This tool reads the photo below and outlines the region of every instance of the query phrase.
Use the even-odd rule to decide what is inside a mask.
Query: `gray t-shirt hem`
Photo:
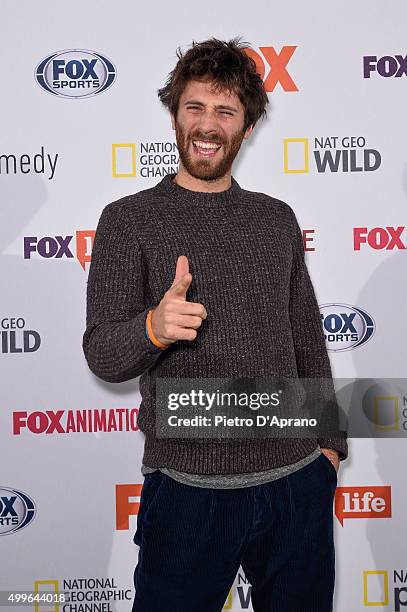
[[[221,474],[217,475],[209,474],[196,474],[176,471],[171,468],[162,467],[158,468],[151,468],[142,464],[141,471],[143,475],[154,472],[158,469],[165,474],[178,481],[188,485],[206,488],[217,488],[232,489],[253,486],[273,481],[290,474],[307,465],[320,456],[321,452],[319,444],[318,447],[311,453],[295,463],[268,470],[257,472],[233,474]]]

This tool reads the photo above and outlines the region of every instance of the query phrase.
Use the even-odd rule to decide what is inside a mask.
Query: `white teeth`
[[[200,141],[193,141],[193,144],[196,146],[200,148],[209,149],[215,149],[220,148],[221,145],[219,144],[206,142]]]

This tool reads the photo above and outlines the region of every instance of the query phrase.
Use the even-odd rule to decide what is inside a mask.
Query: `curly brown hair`
[[[241,37],[233,38],[228,42],[213,38],[199,43],[192,41],[192,47],[183,55],[179,46],[176,53],[179,59],[174,69],[169,73],[165,86],[157,90],[158,96],[163,105],[176,117],[177,115],[180,97],[188,82],[192,80],[208,81],[213,84],[215,90],[233,92],[238,96],[245,110],[244,131],[251,125],[255,126],[260,117],[266,117],[267,113],[266,107],[269,103],[262,79],[257,71],[255,61],[243,50],[250,47],[249,43],[241,42]]]

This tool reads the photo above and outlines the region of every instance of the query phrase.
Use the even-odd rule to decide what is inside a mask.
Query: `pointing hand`
[[[169,345],[178,340],[194,340],[197,336],[197,330],[201,325],[203,320],[208,316],[205,308],[202,304],[187,301],[186,295],[192,281],[192,276],[189,270],[189,263],[188,258],[184,255],[180,255],[177,260],[175,275],[172,285],[165,293],[159,304],[154,310],[152,314],[151,323],[154,335],[161,343]]]

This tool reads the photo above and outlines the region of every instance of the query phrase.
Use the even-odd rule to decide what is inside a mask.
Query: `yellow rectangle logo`
[[[364,606],[383,606],[388,605],[388,572],[385,570],[373,570],[369,571],[364,571],[363,574],[364,600]]]
[[[309,173],[308,139],[307,138],[286,138],[284,141],[284,173]]]
[[[35,580],[34,583],[34,590],[35,594],[43,594],[50,593],[54,594],[59,592],[58,589],[58,580]],[[59,612],[59,607],[57,603],[52,607],[45,607],[42,603],[41,605],[36,601],[34,607],[35,612]],[[50,588],[44,588],[48,586]]]
[[[374,417],[375,429],[379,431],[382,430],[399,430],[399,421],[398,396],[378,396],[374,398]]]
[[[112,178],[125,178],[136,177],[136,145],[132,142],[127,144],[112,144]]]

